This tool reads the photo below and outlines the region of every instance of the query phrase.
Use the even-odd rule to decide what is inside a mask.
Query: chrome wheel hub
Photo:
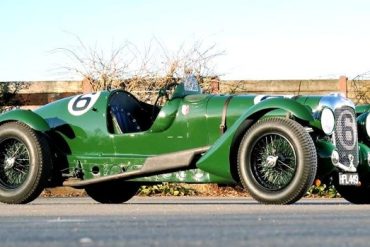
[[[271,168],[275,167],[277,163],[278,157],[279,156],[268,156],[266,159],[266,165]]]
[[[4,169],[7,170],[12,169],[14,167],[15,161],[15,157],[9,157],[5,159],[5,165]]]

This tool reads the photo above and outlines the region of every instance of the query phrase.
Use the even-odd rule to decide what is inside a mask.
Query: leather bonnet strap
[[[224,103],[223,109],[222,111],[221,122],[219,127],[220,129],[221,134],[224,134],[227,129],[226,120],[227,110],[229,103],[233,97],[232,95],[230,96],[228,96]]]

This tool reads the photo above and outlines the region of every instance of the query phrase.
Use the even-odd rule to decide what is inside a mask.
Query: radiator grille
[[[349,167],[351,163],[356,167],[357,167],[359,161],[357,124],[355,114],[353,109],[349,107],[342,107],[335,110],[334,115],[335,113],[336,125],[334,135],[334,139],[336,147],[340,157],[339,162],[344,165]]]

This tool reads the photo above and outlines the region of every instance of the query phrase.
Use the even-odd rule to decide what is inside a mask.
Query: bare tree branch
[[[356,76],[351,80],[351,87],[353,88],[355,105],[356,104],[370,104],[370,93],[369,95],[370,89],[370,82],[369,84],[370,78],[370,71],[367,72],[363,73]],[[367,80],[367,83],[363,83],[366,82]]]
[[[167,84],[185,76],[190,73],[196,75],[202,82],[204,77],[213,77],[218,76],[215,72],[212,63],[215,58],[223,54],[223,52],[216,51],[216,45],[206,46],[200,41],[195,42],[191,46],[187,46],[184,42],[175,52],[171,51],[160,41],[155,37],[141,50],[134,44],[128,41],[116,48],[112,48],[110,53],[97,48],[97,46],[92,47],[86,46],[82,40],[77,35],[73,35],[77,42],[77,46],[66,48],[58,48],[53,51],[60,52],[69,58],[70,64],[61,67],[69,73],[74,73],[88,79],[93,91],[122,87],[129,91],[155,91]],[[149,100],[147,95],[137,95],[145,100]]]
[[[25,104],[26,102],[18,94],[20,90],[25,89],[29,87],[29,83],[25,82],[22,82],[16,81],[14,82],[0,82],[0,112],[2,112],[10,110],[18,107]]]

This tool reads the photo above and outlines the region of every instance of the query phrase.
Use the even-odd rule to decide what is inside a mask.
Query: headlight
[[[326,135],[330,135],[333,133],[335,125],[335,120],[334,113],[328,108],[324,108],[321,113],[321,115],[320,120],[322,129]]]
[[[339,162],[339,157],[340,159],[338,151],[335,150],[332,152],[331,159],[333,165],[337,165]]]
[[[368,112],[361,114],[357,119],[357,121],[360,133],[362,136],[366,136],[368,140],[369,138],[370,140],[370,112]]]
[[[365,127],[366,125],[366,131],[369,138],[370,136],[370,114],[368,113],[366,118],[366,122]]]

